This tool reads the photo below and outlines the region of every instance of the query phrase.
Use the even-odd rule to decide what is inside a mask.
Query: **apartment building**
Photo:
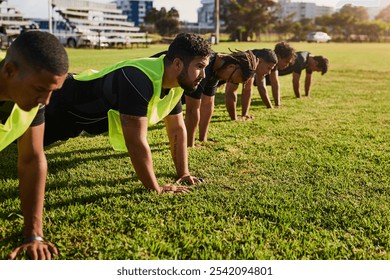
[[[291,14],[294,14],[293,21],[298,21],[305,18],[314,19],[321,16],[333,14],[334,10],[332,7],[318,6],[314,3],[298,2],[291,2],[291,0],[278,0],[281,7],[281,12],[279,16],[283,18]]]
[[[127,20],[133,22],[135,26],[141,26],[144,22],[144,18],[149,10],[153,8],[153,0],[146,1],[144,0],[116,0],[116,4],[118,8],[122,10],[125,15],[127,15]]]

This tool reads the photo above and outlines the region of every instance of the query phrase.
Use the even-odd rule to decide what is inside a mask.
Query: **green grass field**
[[[190,169],[193,175],[203,177],[206,182],[185,195],[157,195],[146,190],[138,180],[127,155],[113,151],[104,135],[92,137],[84,136],[51,146],[47,150],[49,170],[45,203],[44,227],[46,238],[57,245],[61,253],[60,259],[297,259],[390,259],[390,44],[319,44],[293,43],[294,48],[326,56],[330,61],[330,71],[325,75],[313,74],[314,83],[311,98],[294,99],[290,76],[281,77],[283,107],[279,109],[266,109],[255,89],[250,113],[256,117],[251,121],[231,122],[225,109],[223,92],[217,94],[216,107],[209,134],[211,141],[202,147],[189,150]],[[22,220],[18,196],[15,146],[13,145],[0,153],[0,258],[5,259],[8,253],[22,242]],[[71,71],[78,72],[88,68],[98,69],[123,59],[148,56],[165,49],[167,45],[153,45],[148,48],[120,50],[69,50]],[[160,183],[171,183],[175,181],[175,172],[163,123],[150,127],[148,136],[154,159],[155,171]],[[212,48],[218,52],[231,49],[274,48],[272,43],[224,43]]]

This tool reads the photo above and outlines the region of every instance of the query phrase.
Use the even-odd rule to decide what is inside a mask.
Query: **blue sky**
[[[154,7],[158,9],[162,7],[169,9],[174,6],[179,12],[181,20],[184,20],[192,22],[197,21],[197,10],[201,5],[201,0],[154,0]],[[9,3],[15,6],[23,13],[25,17],[36,17],[47,18],[48,12],[48,0],[8,0]],[[294,0],[291,2],[310,2],[325,6],[336,7],[342,4],[350,3],[353,4],[358,4],[362,6],[374,6],[380,4],[385,5],[390,5],[390,0]],[[112,0],[93,0],[99,2],[109,2]]]

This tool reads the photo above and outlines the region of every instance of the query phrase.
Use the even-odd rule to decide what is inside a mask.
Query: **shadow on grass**
[[[80,164],[91,161],[100,161],[114,159],[120,157],[128,158],[130,164],[130,158],[126,152],[118,152],[114,151],[111,147],[103,147],[101,148],[87,148],[68,151],[57,152],[47,153],[46,156],[48,162],[49,170],[49,174],[56,174],[56,170],[63,171],[64,168],[69,169],[73,168]],[[167,142],[162,144],[167,145],[167,148],[161,147],[161,143],[149,145],[151,149],[152,153],[162,152],[169,148],[169,143]],[[80,154],[80,156],[76,155]],[[57,144],[60,145],[61,143]]]
[[[139,195],[150,191],[141,186],[137,188],[131,187],[123,187],[131,181],[138,181],[138,177],[132,176],[134,177],[124,178],[119,180],[115,179],[95,182],[91,181],[84,181],[77,184],[81,188],[83,188],[82,195],[78,196],[78,191],[76,186],[69,186],[68,181],[55,182],[47,184],[46,192],[54,192],[57,190],[65,190],[67,189],[73,193],[70,198],[62,198],[54,202],[49,199],[45,201],[45,210],[53,210],[74,205],[84,205],[97,202],[114,197],[126,196],[126,200],[128,200],[128,196]],[[11,213],[6,209],[0,209],[0,219],[11,221],[21,219],[21,213]],[[94,189],[99,186],[105,186],[105,190],[94,191]],[[85,189],[87,186],[92,191],[86,194]],[[17,191],[11,195],[15,198],[18,196]],[[14,234],[20,235],[19,231]],[[1,192],[0,195],[4,195]]]
[[[0,180],[16,179],[18,178],[17,171],[17,162],[18,158],[17,147],[15,144],[11,144],[5,149],[1,151],[0,156],[1,160],[0,161]]]
[[[117,187],[120,189],[114,192],[109,189],[102,191],[91,193],[87,195],[83,194],[82,196],[76,197],[73,196],[67,199],[62,198],[54,202],[50,202],[50,200],[46,200],[45,205],[45,210],[53,210],[76,205],[85,205],[101,201],[115,197],[119,197],[123,196],[128,201],[129,197],[142,194],[149,191],[142,187],[138,188],[130,187],[125,189],[123,186],[130,180],[138,180],[136,177],[132,177],[119,180],[111,180],[101,181],[87,185],[92,189],[97,185],[123,185]],[[10,227],[3,231],[8,233],[0,238],[0,248],[6,248],[10,245],[13,249],[21,245],[23,241],[22,239],[23,235],[22,229],[20,225],[21,214],[10,213],[5,209],[0,209],[0,219],[9,221]],[[48,184],[47,189],[62,189],[69,188],[66,181],[55,183]],[[4,260],[12,249],[8,252],[4,251],[1,252],[1,256]]]
[[[132,177],[119,179],[105,180],[100,180],[96,182],[84,180],[77,185],[84,190],[81,191],[82,195],[78,195],[77,191],[77,186],[69,186],[68,181],[55,182],[48,184],[48,191],[63,190],[67,189],[75,194],[68,198],[62,198],[54,202],[47,201],[44,207],[48,210],[51,210],[59,208],[66,207],[72,205],[83,205],[91,203],[95,203],[99,201],[113,197],[133,195],[141,194],[149,191],[142,186],[136,187],[131,186],[127,187],[128,183],[133,181],[137,182],[138,178],[134,176]],[[90,188],[92,192],[85,192],[85,188]],[[99,188],[97,192],[95,188],[104,186],[104,189]]]
[[[114,159],[120,156],[128,158],[130,166],[131,164],[130,159],[127,153],[118,153],[110,148],[103,147],[101,148],[88,148],[73,150],[46,153],[46,157],[48,162],[48,175],[56,175],[60,172],[72,169],[87,162],[94,162],[98,165],[102,161]],[[11,146],[2,151],[2,160],[0,163],[0,180],[8,181],[9,180],[18,180],[17,167],[17,152],[16,145]],[[13,199],[18,197],[19,193],[18,187],[16,182],[16,186],[8,187],[4,187],[4,184],[0,190],[0,202],[4,201],[4,199]],[[166,143],[162,143],[168,147],[161,147],[161,143],[150,145],[153,154],[164,151],[169,148],[169,142]],[[66,141],[57,142],[52,145],[48,146],[47,151],[59,145],[64,145]],[[111,182],[112,186],[121,182]],[[47,185],[47,189],[50,189],[51,184]],[[130,179],[139,180],[135,177]],[[84,180],[82,178],[80,182],[81,184]],[[102,167],[102,171],[105,172],[105,171]]]

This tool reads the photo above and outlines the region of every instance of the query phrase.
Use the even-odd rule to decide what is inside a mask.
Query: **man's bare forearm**
[[[183,120],[182,119],[182,114],[177,114],[179,115],[167,116],[165,120],[170,146],[172,158],[175,166],[178,178],[189,175],[188,160],[188,151],[186,143],[187,143],[187,135]]]
[[[147,136],[147,129],[148,125],[147,118],[121,114],[121,122],[125,140],[129,155],[135,171],[138,177],[143,184],[146,188],[160,192],[161,190],[154,172],[152,156],[149,144],[148,144],[146,136]]]

